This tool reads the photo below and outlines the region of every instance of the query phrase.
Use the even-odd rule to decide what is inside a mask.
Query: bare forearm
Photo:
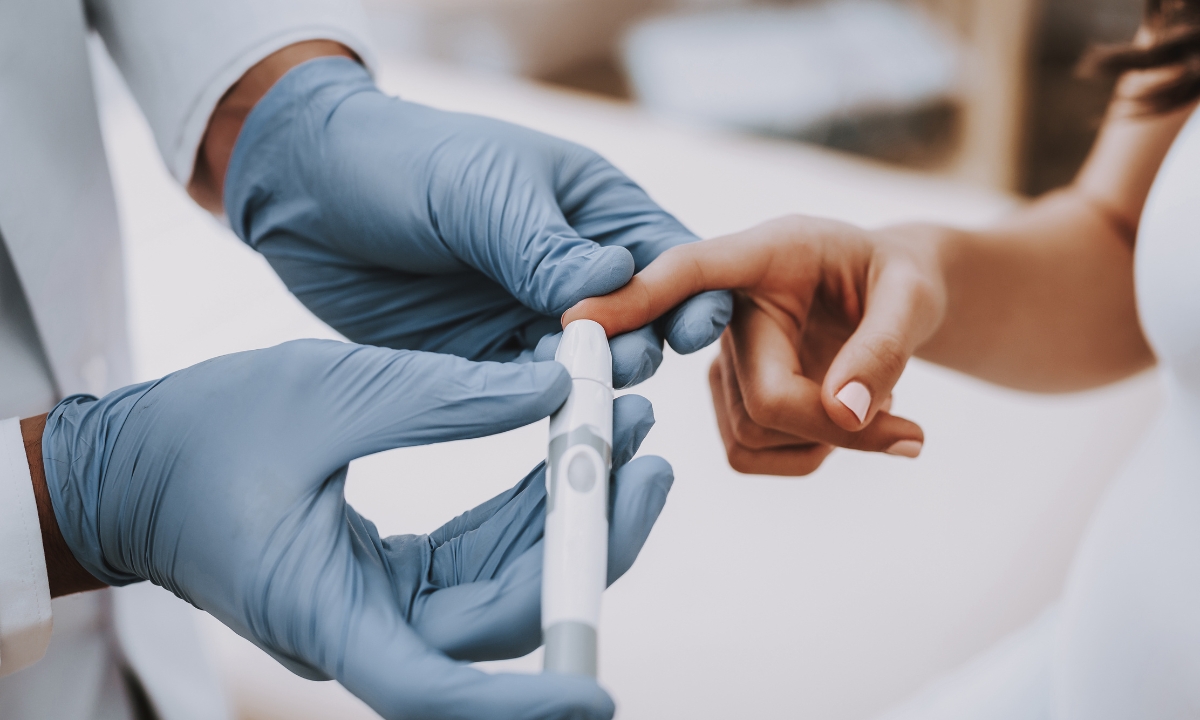
[[[912,229],[913,241],[938,244],[948,293],[947,315],[940,331],[917,352],[920,356],[1000,384],[1036,391],[1070,391],[1112,382],[1152,365],[1154,360],[1138,322],[1133,282],[1133,253],[1140,216],[1159,168],[1177,133],[1194,109],[1194,103],[1166,113],[1149,113],[1138,98],[1170,69],[1127,73],[1120,81],[1093,149],[1072,186],[1042,198],[990,230],[973,233],[927,227]]]
[[[24,419],[20,422],[24,445],[32,479],[40,526],[51,596],[56,597],[104,587],[104,583],[96,579],[83,568],[71,552],[62,535],[55,516],[46,483],[41,447],[47,415]]]
[[[1138,323],[1133,282],[1133,228],[1089,199],[1086,193],[1074,188],[1044,197],[997,227],[978,233],[923,226],[906,229],[915,242],[937,243],[947,289],[946,316],[937,334],[917,351],[920,357],[1007,386],[1041,392],[1071,391],[1109,383],[1140,371],[1155,362]]]

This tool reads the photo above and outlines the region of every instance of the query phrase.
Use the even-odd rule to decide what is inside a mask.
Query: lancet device
[[[592,320],[577,320],[566,326],[554,359],[566,366],[572,380],[572,390],[563,406],[551,416],[546,478],[547,488],[542,599],[542,626],[545,646],[544,671],[597,676],[597,635],[601,598],[607,580],[608,500],[611,463],[613,400],[611,350],[603,327]]]

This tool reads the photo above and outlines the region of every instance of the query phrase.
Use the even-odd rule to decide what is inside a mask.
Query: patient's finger
[[[711,369],[710,384],[714,394],[714,402],[718,401],[715,394],[720,393],[720,401],[728,422],[732,436],[740,446],[752,450],[815,444],[810,440],[760,425],[753,420],[746,411],[743,398],[732,367],[733,348],[729,333],[722,336],[722,352],[714,362]]]
[[[846,431],[831,420],[822,402],[820,385],[803,375],[795,349],[781,327],[768,315],[743,296],[735,300],[734,321],[731,326],[732,365],[748,416],[762,426],[814,441],[854,449],[885,452],[903,441],[923,442],[923,433],[913,422],[880,412],[871,424],[857,432]]]
[[[920,270],[906,262],[892,261],[885,264],[874,281],[868,295],[863,319],[832,361],[824,380],[824,405],[830,417],[840,426],[848,430],[856,430],[872,422],[872,418],[899,379],[909,359],[918,347],[932,335],[940,320],[944,299],[924,278]]]
[[[606,296],[585,299],[567,311],[562,318],[563,324],[582,318],[592,319],[603,325],[610,337],[642,326],[661,316],[688,298],[705,291],[752,287],[767,272],[773,253],[773,246],[769,241],[776,231],[770,222],[736,234],[674,247],[666,251],[620,289]]]
[[[814,471],[833,450],[833,446],[818,444],[805,444],[764,449],[750,449],[739,444],[731,431],[721,383],[719,366],[715,362],[710,370],[709,381],[713,394],[718,428],[723,441],[730,466],[740,473],[789,476],[807,475]]]

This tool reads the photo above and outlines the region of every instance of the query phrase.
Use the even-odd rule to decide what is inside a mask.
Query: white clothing
[[[1135,268],[1139,315],[1144,332],[1155,353],[1166,388],[1167,404],[1143,445],[1097,509],[1076,558],[1065,589],[1055,652],[1055,717],[1064,720],[1138,718],[1169,720],[1200,717],[1200,113],[1193,112],[1161,166],[1139,224]]]
[[[950,674],[931,683],[905,702],[875,720],[1049,720],[1052,696],[1051,665],[1058,611],[1052,607],[1042,612],[1037,619],[999,642],[995,646]]]
[[[11,416],[27,417],[37,415],[54,405],[58,397],[51,373],[29,311],[24,294],[0,235],[0,379],[0,417]]]
[[[90,17],[149,120],[167,164],[177,179],[188,180],[207,121],[221,96],[251,66],[277,49],[308,38],[340,40],[372,66],[363,13],[355,0],[87,0],[28,0],[5,0],[0,3],[0,239],[0,405],[0,418],[45,412],[61,396],[82,392],[100,395],[132,381],[125,320],[121,252],[114,199],[100,134],[85,41]],[[43,555],[32,564],[16,562],[41,543],[36,511],[19,493],[32,494],[20,438],[9,422],[0,433],[0,678],[0,717],[83,720],[128,717],[131,709],[123,685],[121,662],[131,666],[161,720],[226,717],[213,676],[200,662],[187,606],[149,583],[49,601]],[[13,610],[50,606],[58,617],[46,661],[20,672],[45,652],[51,614]]]
[[[111,621],[113,592],[92,592],[54,599],[54,637],[44,657],[33,667],[0,680],[0,717],[27,720],[126,720],[136,716],[122,676],[123,662],[119,645],[115,640]],[[54,703],[46,703],[46,697],[55,697]]]
[[[0,421],[0,495],[5,499],[0,505],[0,545],[5,551],[0,554],[0,672],[8,665],[18,669],[37,659],[49,642],[51,613],[49,587],[35,499],[29,467],[23,445],[18,418]]]
[[[201,2],[150,0],[86,0],[92,21],[146,116],[169,169],[182,184],[191,178],[195,156],[209,119],[220,98],[250,67],[276,50],[306,39],[327,39],[341,42],[359,55],[370,69],[376,65],[373,51],[366,39],[366,19],[358,0],[208,0]]]
[[[98,123],[85,43],[84,8],[75,0],[3,0],[0,9],[0,101],[0,232],[20,282],[58,392],[64,395],[82,392],[102,393],[131,381],[123,291],[123,274],[115,206]]]
[[[1193,112],[1160,168],[1140,220],[1135,258],[1136,290],[1141,326],[1157,358],[1167,401],[1160,417],[1097,508],[1075,558],[1057,609],[878,720],[1147,720],[1200,719],[1200,112]]]
[[[34,663],[41,655],[50,639],[51,607],[44,555],[30,475],[18,419],[0,420],[0,550],[0,623],[0,676]],[[20,285],[0,236],[0,418],[10,414],[23,417],[39,414],[54,404],[57,394]]]

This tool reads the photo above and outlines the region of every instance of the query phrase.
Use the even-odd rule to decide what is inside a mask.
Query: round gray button
[[[596,482],[596,466],[584,452],[575,455],[569,462],[567,470],[568,481],[574,490],[584,493],[590,491]]]

